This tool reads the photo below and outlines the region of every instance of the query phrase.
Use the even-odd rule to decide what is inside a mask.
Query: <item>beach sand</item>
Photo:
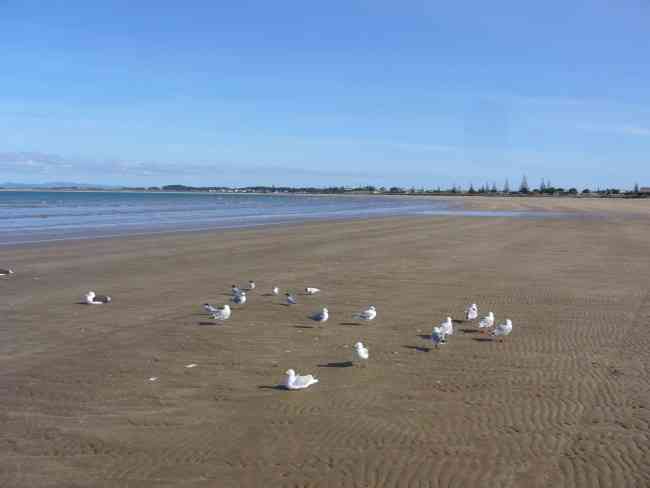
[[[647,201],[597,203],[598,212],[614,209],[610,218],[534,219],[439,217],[315,223],[259,229],[66,242],[0,249],[0,267],[13,266],[17,275],[0,281],[0,486],[17,487],[607,487],[650,486],[650,335],[650,221]],[[492,310],[499,321],[511,317],[515,331],[502,343],[485,340],[470,323],[455,323],[456,333],[440,350],[428,350],[430,329],[449,315],[461,320],[466,304],[478,302],[481,316]],[[203,312],[201,303],[225,304],[232,283],[244,284],[254,278],[259,287],[225,324],[215,326]],[[289,392],[276,389],[288,368],[318,376],[320,383],[305,391]],[[533,204],[547,210],[595,211],[591,202],[540,198]],[[515,209],[529,200],[467,199],[470,208]],[[345,367],[358,339],[369,347],[371,360],[366,368]],[[112,304],[92,306],[76,304],[89,289],[113,296]],[[280,298],[265,295],[275,285],[298,293],[299,305],[288,308]],[[353,322],[352,314],[371,303],[378,307],[378,319],[366,325]],[[305,317],[325,305],[330,309],[330,321],[318,328]],[[323,293],[309,298],[299,293],[306,286],[318,286]]]

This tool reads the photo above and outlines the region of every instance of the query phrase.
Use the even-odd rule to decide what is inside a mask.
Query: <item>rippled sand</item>
[[[649,421],[650,219],[631,217],[648,211],[641,202],[622,219],[491,219],[439,217],[311,224],[245,231],[139,237],[0,249],[0,267],[11,264],[18,274],[0,284],[0,486],[203,487],[269,486],[296,487],[543,487],[648,486],[650,481]],[[448,314],[459,320],[466,304],[477,301],[482,315],[493,310],[498,319],[513,319],[514,334],[503,343],[484,341],[472,325],[459,322],[449,344],[435,352],[424,337]],[[230,321],[215,327],[201,309],[202,302],[225,303],[231,283],[243,284],[253,278],[259,286],[244,307],[235,307]],[[320,383],[305,392],[287,392],[274,389],[288,368],[320,377]],[[305,286],[317,286],[324,291],[315,297],[298,296],[299,305],[289,308],[267,293],[274,284],[298,292]],[[371,361],[366,369],[344,366],[357,339],[369,346]],[[76,303],[88,289],[113,296],[111,305],[85,306]],[[378,306],[379,318],[371,324],[355,324],[351,314],[370,303]],[[326,304],[332,317],[323,327],[313,327],[306,316]]]

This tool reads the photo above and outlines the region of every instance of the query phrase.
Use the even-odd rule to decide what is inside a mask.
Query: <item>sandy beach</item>
[[[12,266],[17,274],[0,282],[0,487],[559,487],[650,487],[650,253],[650,200],[464,199],[467,208],[509,210],[528,209],[610,214],[605,217],[578,216],[546,219],[439,217],[310,223],[256,229],[103,239],[0,248],[0,267]],[[485,340],[472,324],[462,323],[464,307],[473,301],[479,304],[481,316],[493,310],[498,320],[513,319],[515,331],[503,343]],[[201,303],[226,304],[231,283],[244,285],[251,278],[259,285],[245,306],[234,306],[231,320],[216,326],[202,310]],[[288,368],[318,376],[320,383],[305,391],[290,392],[276,389]],[[449,314],[458,320],[455,335],[439,350],[430,349],[429,333]],[[358,339],[370,348],[368,367],[346,367]],[[77,303],[89,289],[113,296],[111,305],[89,306]],[[279,297],[267,296],[273,284],[298,293],[298,305],[288,308]],[[372,303],[377,306],[379,317],[370,324],[356,324],[351,315]],[[331,319],[320,327],[306,319],[323,305],[330,309]],[[299,293],[306,286],[318,286],[323,292],[310,298]]]

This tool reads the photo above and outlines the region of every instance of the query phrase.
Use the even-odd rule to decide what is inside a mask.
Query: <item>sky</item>
[[[363,0],[317,2],[124,0],[0,0],[0,180],[33,183],[55,181],[132,185],[186,184],[191,185],[389,185],[425,187],[495,183],[501,186],[507,177],[515,188],[524,174],[534,187],[543,178],[558,186],[631,188],[635,182],[650,187],[650,0],[640,0],[447,2]]]

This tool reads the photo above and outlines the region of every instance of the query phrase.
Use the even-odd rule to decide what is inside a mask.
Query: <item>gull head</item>
[[[327,308],[323,308],[322,311],[324,313],[328,313],[328,309]]]
[[[362,343],[360,342],[356,342],[354,346],[356,349],[360,349],[364,347]]]
[[[290,376],[295,376],[296,373],[295,372],[293,369],[289,369],[284,373]]]
[[[506,319],[506,324],[511,327],[512,325],[512,321],[510,319]]]
[[[373,305],[372,304],[369,308],[369,309],[374,311],[375,309],[376,311],[376,307]]]

